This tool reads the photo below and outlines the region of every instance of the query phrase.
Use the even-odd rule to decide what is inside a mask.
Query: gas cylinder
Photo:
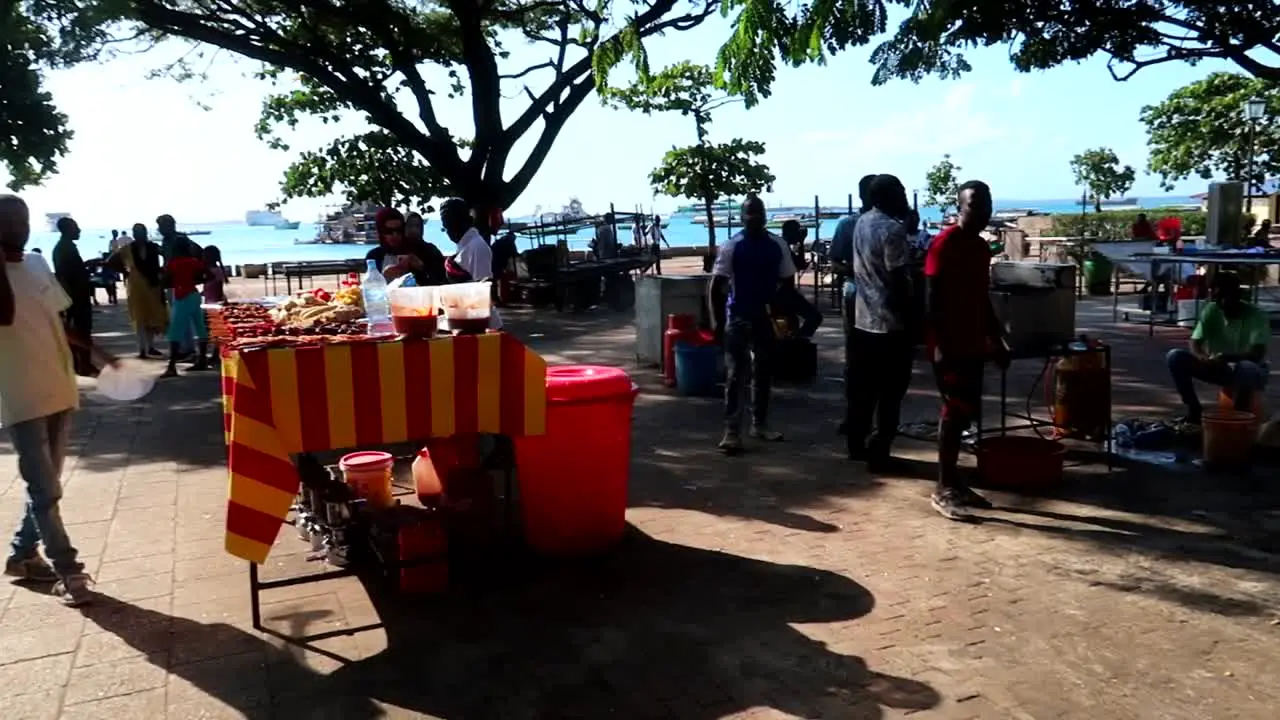
[[[1077,343],[1077,353],[1063,358],[1056,364],[1052,400],[1055,435],[1059,437],[1077,437],[1091,439],[1105,439],[1109,433],[1110,407],[1110,372],[1099,342],[1081,338]]]
[[[697,332],[695,316],[684,314],[669,314],[667,320],[667,328],[663,334],[662,357],[662,368],[664,383],[668,388],[676,385],[674,352],[676,344],[681,341],[687,341]]]

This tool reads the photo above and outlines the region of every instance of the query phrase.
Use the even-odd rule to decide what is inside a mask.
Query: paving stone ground
[[[311,634],[382,621],[385,629],[331,639],[305,651],[250,629],[246,565],[221,550],[226,481],[216,377],[194,375],[163,384],[143,403],[123,407],[88,398],[77,419],[62,511],[71,535],[99,582],[101,602],[81,612],[25,587],[0,583],[0,688],[5,718],[376,718],[776,718],[1272,718],[1280,704],[1280,598],[1276,472],[1263,470],[1253,483],[1205,475],[1189,464],[1154,466],[1122,460],[1111,476],[1087,453],[1056,498],[992,494],[1001,507],[980,524],[953,524],[937,517],[926,507],[934,453],[927,443],[902,440],[897,450],[915,465],[906,476],[870,476],[843,459],[832,421],[839,407],[837,322],[822,330],[823,378],[815,387],[780,390],[774,415],[789,441],[728,460],[714,451],[720,408],[715,400],[679,399],[659,387],[652,370],[635,370],[643,389],[635,411],[629,538],[614,555],[586,564],[513,563],[439,598],[404,600],[369,592],[352,578],[265,593],[264,622],[284,634]],[[1113,326],[1100,304],[1085,304],[1080,323],[1114,344],[1117,415],[1173,415],[1161,361],[1164,350],[1186,341],[1184,333]],[[630,325],[618,316],[514,312],[507,321],[552,361],[633,365]],[[7,439],[0,446],[0,516],[16,524],[25,492]],[[300,543],[284,531],[263,573],[278,576],[308,570]],[[922,420],[937,412],[925,367],[918,367],[905,415]],[[130,337],[118,309],[99,312],[100,340],[120,346]],[[1023,362],[1010,384],[1021,403],[1038,368]]]

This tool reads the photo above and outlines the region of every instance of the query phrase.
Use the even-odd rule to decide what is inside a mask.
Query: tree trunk
[[[713,265],[717,253],[716,246],[716,229],[713,206],[715,199],[713,195],[709,193],[704,196],[704,205],[707,221],[706,225],[708,234],[708,251],[704,261],[704,272],[710,272]]]

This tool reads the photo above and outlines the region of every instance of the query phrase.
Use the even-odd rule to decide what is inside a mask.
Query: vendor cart
[[[569,307],[580,311],[602,303],[618,312],[633,308],[635,300],[635,275],[645,272],[656,265],[658,258],[651,248],[627,243],[618,238],[617,256],[601,257],[598,251],[582,253],[571,252],[569,248],[570,237],[576,240],[579,233],[609,224],[617,238],[619,223],[641,223],[645,217],[636,213],[612,213],[612,223],[609,216],[588,216],[565,218],[531,224],[517,231],[517,235],[530,239],[534,246],[521,254],[523,269],[515,285],[531,304],[550,303],[559,311]]]
[[[282,526],[289,520],[301,486],[297,460],[313,453],[426,441],[466,434],[490,434],[513,438],[544,434],[547,420],[546,362],[507,333],[491,333],[426,339],[344,341],[300,347],[251,347],[225,350],[222,357],[224,418],[230,480],[226,524],[226,551],[250,562],[250,587],[253,628],[279,636],[261,623],[260,591],[349,575],[345,569],[280,580],[261,581],[256,565],[265,561]],[[318,637],[294,638],[280,636],[288,642],[314,642]],[[340,632],[347,635],[367,628],[351,628]]]

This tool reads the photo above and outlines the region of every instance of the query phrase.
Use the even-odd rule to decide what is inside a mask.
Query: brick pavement
[[[514,565],[495,573],[506,581],[466,586],[444,598],[406,602],[371,594],[353,579],[272,591],[264,596],[266,623],[284,633],[315,633],[383,620],[386,630],[336,638],[305,652],[250,630],[245,565],[221,552],[225,481],[215,377],[190,377],[161,385],[143,405],[119,406],[88,400],[78,417],[62,512],[105,597],[81,613],[16,584],[0,584],[0,690],[7,718],[421,717],[466,718],[728,717],[1151,718],[1274,718],[1280,685],[1268,668],[1280,667],[1276,529],[1260,511],[1278,507],[1272,490],[1243,492],[1185,466],[1166,470],[1128,464],[1108,478],[1088,458],[1059,498],[995,495],[1003,509],[978,526],[941,522],[926,507],[932,453],[925,443],[901,442],[900,453],[916,462],[914,477],[869,477],[842,460],[830,420],[838,406],[838,383],[780,391],[775,412],[789,442],[730,460],[716,454],[717,402],[673,399],[643,370],[633,449],[632,536],[614,556],[583,567]],[[515,327],[552,360],[630,363],[630,334],[624,322],[606,315],[513,315]],[[1117,348],[1117,405],[1130,412],[1169,412],[1158,354],[1181,339],[1110,328],[1086,307],[1081,322],[1098,326]],[[10,448],[0,444],[0,517],[16,520],[23,494]],[[295,573],[304,566],[298,542],[284,533],[264,573]],[[926,418],[934,404],[921,369],[905,415]],[[108,309],[98,316],[104,342],[128,342],[120,317]],[[831,327],[823,330],[824,375],[835,375],[838,342]],[[1012,386],[1025,395],[1026,372]]]

